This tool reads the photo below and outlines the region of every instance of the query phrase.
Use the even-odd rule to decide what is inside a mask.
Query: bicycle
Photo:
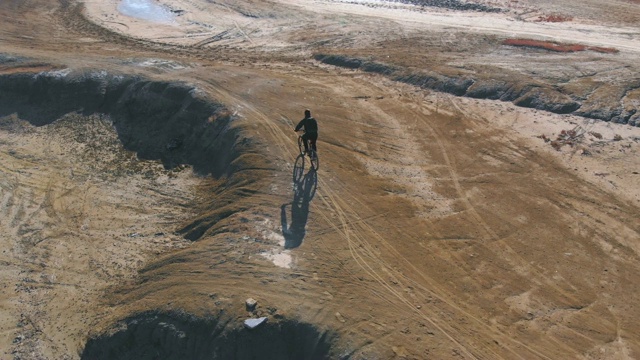
[[[318,170],[319,166],[319,158],[316,150],[314,150],[315,141],[308,139],[307,141],[308,149],[310,149],[306,153],[310,159],[311,165],[314,170]],[[305,153],[305,149],[302,137],[302,133],[299,133],[298,139],[298,143],[300,155],[304,157]]]

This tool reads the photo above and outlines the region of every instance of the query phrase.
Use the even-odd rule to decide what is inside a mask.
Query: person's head
[[[311,117],[311,113],[309,109],[306,109],[304,112],[304,114],[305,118],[309,118]]]

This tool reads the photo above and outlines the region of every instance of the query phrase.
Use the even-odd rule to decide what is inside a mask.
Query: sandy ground
[[[123,326],[117,322],[145,311],[184,312],[199,317],[228,317],[228,328],[237,328],[249,316],[268,315],[270,323],[290,319],[337,335],[330,358],[379,359],[631,359],[640,357],[640,271],[640,128],[517,107],[509,103],[457,97],[400,84],[381,76],[323,65],[309,59],[315,51],[330,49],[361,49],[425,67],[425,58],[446,59],[451,63],[496,63],[508,70],[528,68],[519,52],[487,51],[480,45],[467,46],[458,40],[500,36],[533,37],[620,49],[615,58],[589,54],[574,54],[575,68],[587,62],[604,78],[619,81],[611,67],[633,70],[640,49],[639,4],[631,2],[502,2],[505,13],[481,13],[380,2],[302,1],[252,2],[158,1],[176,14],[173,23],[144,21],[119,14],[117,1],[86,1],[81,12],[72,2],[12,1],[0,3],[2,53],[27,60],[0,64],[0,75],[70,68],[134,74],[162,81],[185,81],[228,107],[262,159],[243,172],[216,179],[192,174],[190,166],[166,169],[157,161],[140,159],[121,145],[110,118],[100,115],[69,115],[49,125],[35,127],[13,113],[3,117],[0,128],[0,280],[0,359],[79,359],[89,338]],[[291,178],[300,165],[292,127],[308,107],[320,122],[320,170]],[[196,241],[187,241],[179,231],[196,219],[212,224]],[[414,38],[436,46],[422,50],[408,47],[406,53],[385,52],[384,44],[411,45]],[[536,69],[542,79],[574,63],[551,63]],[[544,14],[572,14],[573,21],[556,23],[534,21]],[[579,135],[556,150],[551,144],[564,130]],[[246,313],[244,302],[249,296],[258,300],[258,312]]]

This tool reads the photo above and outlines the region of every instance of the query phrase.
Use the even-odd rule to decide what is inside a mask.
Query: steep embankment
[[[18,117],[38,126],[49,124],[70,112],[80,112],[85,115],[100,113],[109,115],[125,148],[136,152],[140,158],[161,160],[167,169],[182,164],[192,165],[197,173],[218,177],[229,174],[232,170],[230,166],[234,159],[238,157],[238,151],[234,144],[240,130],[231,126],[234,116],[221,104],[209,101],[195,89],[185,84],[158,82],[130,76],[109,74],[105,72],[73,72],[69,69],[35,74],[21,73],[0,76],[0,116],[16,113]]]
[[[559,114],[572,114],[605,121],[640,126],[640,113],[637,113],[637,105],[640,99],[640,80],[631,80],[615,84],[600,83],[589,79],[580,79],[564,84],[554,84],[538,79],[516,75],[504,70],[485,74],[480,72],[471,73],[447,69],[445,73],[432,70],[411,68],[379,62],[362,58],[342,55],[316,54],[314,59],[326,64],[382,74],[394,80],[423,88],[474,98],[507,101],[519,106],[541,110]]]
[[[241,129],[234,122],[234,116],[224,105],[206,98],[204,94],[188,84],[178,83],[158,82],[142,78],[96,71],[81,71],[60,70],[38,73],[13,73],[0,76],[0,116],[14,114],[36,126],[41,126],[52,123],[66,114],[76,112],[86,115],[101,113],[109,116],[125,149],[136,152],[139,159],[160,160],[167,169],[182,165],[190,165],[197,174],[227,179],[233,183],[231,175],[243,166],[246,156],[248,140],[240,137]],[[182,232],[187,239],[196,240],[219,219],[220,215],[207,205],[203,216],[184,226]]]
[[[217,223],[219,201],[231,202],[239,197],[235,192],[215,200],[210,197],[198,199],[198,206],[191,204],[193,197],[188,191],[196,179],[180,171],[188,165],[203,179],[213,179],[233,192],[234,172],[244,168],[243,152],[247,151],[246,138],[241,138],[242,128],[224,105],[209,98],[188,84],[159,82],[144,78],[98,71],[56,70],[47,64],[6,56],[0,59],[4,65],[0,80],[0,127],[2,131],[3,161],[0,184],[3,237],[2,241],[5,284],[16,291],[1,292],[0,301],[4,310],[0,326],[11,331],[11,343],[2,345],[4,354],[12,353],[17,357],[62,358],[74,353],[93,325],[104,316],[102,300],[107,290],[123,285],[154,254],[185,246],[180,237],[195,240]],[[244,173],[245,181],[251,181],[250,174]]]

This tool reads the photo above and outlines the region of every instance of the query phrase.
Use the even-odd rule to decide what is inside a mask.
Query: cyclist
[[[305,117],[299,122],[295,128],[296,132],[304,127],[304,133],[302,136],[303,143],[305,148],[305,153],[310,154],[309,151],[307,140],[310,140],[314,152],[317,152],[316,142],[318,137],[318,127],[317,122],[311,115],[310,110],[306,109],[304,113]]]

